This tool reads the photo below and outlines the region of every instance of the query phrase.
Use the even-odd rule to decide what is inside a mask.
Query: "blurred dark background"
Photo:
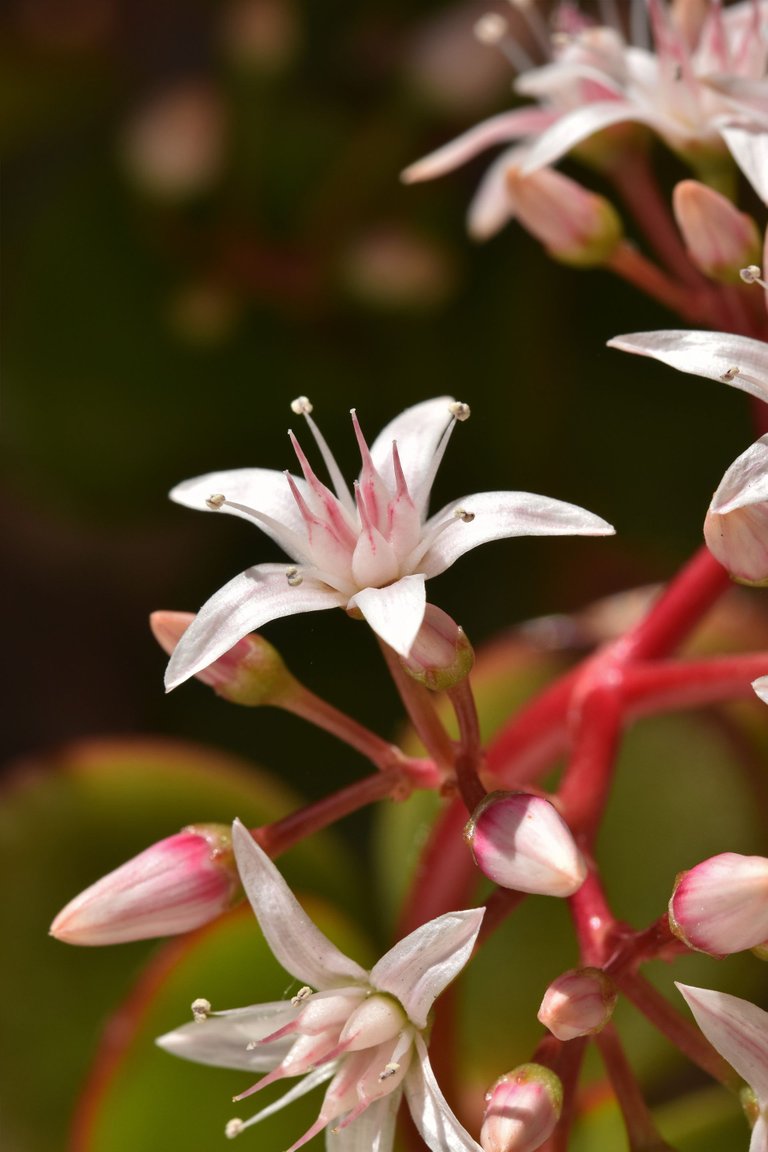
[[[350,475],[358,468],[348,413],[353,404],[370,436],[403,406],[445,391],[471,403],[474,417],[454,437],[434,495],[436,503],[476,490],[518,487],[582,504],[617,524],[616,540],[523,540],[498,543],[468,556],[432,586],[432,598],[457,617],[475,642],[534,614],[571,610],[606,592],[667,576],[698,542],[707,501],[728,462],[751,440],[744,400],[728,390],[605,350],[604,340],[618,333],[676,324],[674,319],[602,272],[579,272],[556,265],[515,225],[483,247],[466,239],[463,215],[487,158],[434,184],[406,189],[397,178],[405,164],[510,102],[511,73],[499,54],[474,42],[471,26],[487,5],[389,1],[303,5],[286,0],[183,0],[160,5],[134,0],[9,0],[1,15],[0,124],[4,153],[3,543],[5,675],[4,761],[90,734],[161,733],[216,743],[294,777],[308,792],[325,790],[314,769],[350,763],[335,746],[280,715],[254,715],[221,703],[197,682],[163,696],[163,656],[148,633],[147,614],[156,607],[194,610],[236,571],[279,554],[258,531],[235,519],[198,516],[165,500],[177,480],[220,467],[293,466],[287,437],[292,397],[307,394],[326,436]],[[367,631],[334,612],[275,623],[266,631],[299,676],[383,732],[398,712]]]

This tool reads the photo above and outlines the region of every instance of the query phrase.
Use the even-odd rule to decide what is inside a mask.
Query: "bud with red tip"
[[[611,1018],[617,999],[617,992],[612,980],[604,971],[591,967],[566,971],[555,979],[547,988],[538,1013],[538,1019],[558,1039],[565,1041],[581,1036],[594,1034],[600,1031]]]
[[[57,915],[50,929],[52,935],[61,941],[81,945],[102,945],[183,933],[199,927],[213,920],[230,907],[240,884],[231,846],[231,829],[225,825],[202,824],[192,826],[155,844],[99,880],[77,896]]]
[[[706,275],[718,281],[735,283],[739,281],[739,269],[760,260],[761,242],[757,226],[751,217],[739,211],[731,201],[710,187],[695,180],[683,180],[676,185],[673,195],[673,206],[676,219],[692,261]]]
[[[572,895],[580,888],[587,874],[586,863],[567,825],[552,804],[542,797],[521,793],[494,792],[486,796],[478,806],[464,830],[464,837],[471,848],[477,865],[487,877],[500,886],[518,891],[563,897]]]
[[[279,705],[298,684],[288,670],[276,649],[258,634],[248,634],[213,663],[196,674],[197,678],[211,687],[220,696],[231,702],[247,706]],[[166,611],[155,611],[150,616],[150,625],[155,638],[168,655],[172,654],[183,634],[195,618],[193,613]]]
[[[613,254],[623,235],[622,224],[613,206],[603,197],[590,191],[560,172],[546,167],[527,174],[514,165],[507,171],[507,188],[513,207],[513,213],[526,229],[541,242],[552,257],[569,265],[588,267],[604,264]]]
[[[708,859],[678,876],[669,906],[669,921],[672,932],[690,948],[717,956],[722,956],[765,945],[768,940],[768,859],[757,856],[745,856],[734,853],[724,853]]]
[[[444,611],[433,605],[427,604],[423,621],[408,656],[400,659],[403,667],[416,680],[433,691],[446,691],[465,679],[474,664],[474,652],[462,628]]]
[[[535,1152],[550,1136],[561,1114],[563,1094],[562,1085],[555,1073],[542,1065],[530,1063],[522,1065],[500,1078],[486,1095],[486,1107],[479,1140],[485,1152]]]

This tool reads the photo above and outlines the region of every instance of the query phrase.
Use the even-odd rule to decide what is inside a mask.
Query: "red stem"
[[[671,1148],[660,1136],[640,1090],[637,1080],[627,1059],[615,1028],[609,1023],[595,1038],[624,1120],[630,1152],[672,1152]]]

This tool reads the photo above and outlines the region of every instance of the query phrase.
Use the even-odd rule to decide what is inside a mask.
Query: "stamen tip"
[[[451,414],[457,421],[462,422],[466,421],[471,416],[471,410],[468,404],[456,400],[449,405],[449,411]]]
[[[739,274],[742,281],[748,284],[757,283],[764,287],[768,286],[762,278],[762,272],[760,267],[753,264],[741,269]]]
[[[225,1127],[225,1135],[227,1139],[232,1139],[241,1133],[244,1127],[243,1121],[239,1118],[233,1118],[228,1121]]]
[[[313,406],[309,399],[305,396],[299,396],[292,401],[290,405],[291,411],[297,415],[307,415],[311,414],[313,410]]]
[[[290,566],[286,568],[285,573],[287,582],[290,587],[297,587],[301,585],[303,581],[303,577],[297,566]]]
[[[474,36],[480,43],[488,45],[496,45],[506,36],[508,29],[508,22],[499,13],[488,12],[479,18],[474,25],[473,30]]]
[[[225,495],[220,493],[210,495],[206,500],[206,505],[213,510],[219,510],[226,501]]]
[[[197,998],[192,1002],[191,1007],[194,1023],[202,1023],[211,1013],[212,1009],[210,1001],[204,998]]]
[[[721,380],[725,382],[730,382],[740,374],[740,368],[737,366],[732,366],[725,371],[721,376]]]

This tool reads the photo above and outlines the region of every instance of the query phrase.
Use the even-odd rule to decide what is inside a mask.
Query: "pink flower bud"
[[[560,172],[547,168],[525,174],[513,165],[507,173],[507,186],[514,208],[514,213],[526,229],[543,244],[551,256],[564,263],[586,267],[603,264],[609,259],[622,237],[622,224],[612,205],[603,197],[588,190]]]
[[[669,921],[672,932],[690,948],[718,956],[722,956],[764,945],[768,938],[768,859],[757,856],[745,856],[734,853],[724,853],[708,859],[678,876],[669,906]]]
[[[471,848],[477,865],[487,877],[500,886],[518,891],[563,897],[571,895],[580,888],[587,874],[587,866],[567,825],[552,804],[544,798],[523,793],[494,792],[485,797],[473,814],[464,831],[464,837]]]
[[[296,683],[276,649],[258,634],[249,634],[210,665],[197,673],[197,678],[212,688],[220,696],[231,702],[247,706],[279,705],[282,698]],[[168,655],[172,654],[183,634],[195,618],[193,613],[157,611],[150,615],[150,626],[157,641]]]
[[[183,933],[201,926],[216,918],[230,906],[239,883],[231,847],[231,830],[224,824],[191,825],[179,833],[155,844],[99,880],[77,896],[55,918],[49,932],[59,940],[78,945],[102,945]]]
[[[541,1065],[531,1063],[522,1065],[499,1079],[486,1095],[486,1108],[480,1134],[480,1142],[485,1152],[535,1152],[548,1138],[554,1129],[561,1114],[563,1092],[560,1080],[551,1070]]]
[[[762,586],[768,584],[768,436],[763,436],[742,454],[727,470],[713,498],[704,523],[704,537],[709,550],[738,583]]]
[[[588,967],[568,971],[557,977],[548,987],[538,1013],[538,1019],[554,1036],[563,1041],[599,1032],[611,1018],[617,999],[617,992],[612,980],[600,969]]]
[[[684,180],[676,185],[673,195],[673,206],[677,222],[692,260],[702,272],[714,279],[726,282],[738,282],[740,268],[759,261],[761,249],[760,233],[752,217],[739,211],[731,201],[708,186],[693,180]]]
[[[434,605],[427,604],[423,622],[408,656],[401,659],[402,665],[411,676],[428,688],[437,691],[444,691],[456,685],[468,675],[474,663],[474,652],[462,628],[456,624],[450,616]]]

